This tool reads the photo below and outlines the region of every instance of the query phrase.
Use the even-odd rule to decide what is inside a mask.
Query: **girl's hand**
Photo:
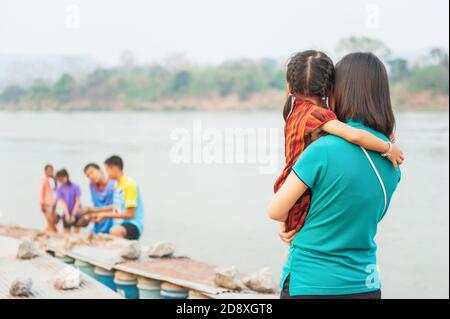
[[[393,143],[397,142],[396,141],[396,138],[394,134],[392,133],[389,137],[390,141]]]
[[[89,207],[86,207],[80,211],[81,216],[82,215],[85,215],[93,212],[93,207],[91,206],[87,206]]]
[[[296,234],[296,230],[294,230],[287,232],[286,229],[285,223],[280,223],[279,230],[279,236],[282,241],[289,245],[290,245]]]
[[[395,144],[393,144],[391,153],[390,154],[388,157],[388,158],[392,163],[394,166],[395,170],[398,170],[398,166],[402,164],[405,159],[404,155],[400,148]]]
[[[93,216],[93,218],[94,222],[99,223],[103,221],[106,217],[105,215],[100,213],[101,214],[97,214]]]

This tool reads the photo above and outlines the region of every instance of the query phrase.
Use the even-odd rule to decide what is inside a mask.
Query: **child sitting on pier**
[[[101,169],[96,163],[90,163],[85,166],[84,171],[85,175],[90,181],[89,187],[91,195],[91,199],[94,207],[99,208],[104,207],[108,207],[113,205],[114,193],[115,182],[111,179],[107,178]],[[101,233],[109,233],[111,228],[113,225],[113,221],[109,218],[104,218],[101,222],[95,223],[91,231],[96,234]],[[86,215],[86,209],[81,213]]]
[[[112,156],[105,161],[106,170],[109,178],[116,181],[115,187],[113,204],[112,206],[97,208],[87,208],[84,213],[93,215],[93,219],[98,223],[105,219],[110,218],[115,220],[114,226],[111,228],[109,233],[114,236],[134,240],[139,239],[143,232],[144,214],[143,204],[140,189],[134,180],[124,174],[123,169],[124,166],[123,161],[119,156]]]

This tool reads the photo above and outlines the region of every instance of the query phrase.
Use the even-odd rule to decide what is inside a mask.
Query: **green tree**
[[[53,98],[52,97],[52,91],[51,86],[50,86],[45,82],[41,80],[36,80],[31,86],[28,90],[29,95],[32,100],[39,101],[49,99]]]
[[[63,74],[55,84],[53,88],[53,90],[57,99],[64,102],[68,101],[72,98],[76,88],[76,82],[74,78],[70,75],[68,74]]]
[[[22,96],[24,96],[26,92],[19,86],[15,85],[11,85],[4,89],[0,96],[0,100],[7,102],[18,102]]]
[[[440,48],[432,48],[430,52],[430,56],[433,62],[436,64],[442,65],[444,67],[449,68],[449,57],[448,53],[444,50]]]
[[[175,74],[172,79],[170,85],[170,89],[173,95],[178,97],[184,95],[188,89],[191,82],[191,76],[190,72],[186,71],[180,71],[176,73]]]
[[[423,67],[416,67],[412,70],[411,74],[408,79],[408,83],[410,88],[415,91],[431,90],[437,93],[449,94],[449,70],[441,65],[428,65]]]
[[[354,52],[371,52],[383,59],[387,59],[391,54],[391,50],[385,45],[383,41],[363,36],[360,37],[353,36],[346,38],[342,39],[337,43],[336,51],[340,53],[347,54]]]
[[[410,73],[408,62],[406,59],[401,58],[398,58],[390,60],[388,62],[390,69],[390,79],[394,82],[398,82],[404,80]]]
[[[276,90],[286,90],[286,74],[285,70],[274,70],[274,72],[273,73],[269,79],[269,83],[270,87]]]
[[[408,84],[411,89],[415,91],[431,90],[436,93],[449,94],[449,74],[448,53],[441,49],[433,48],[426,57],[422,57],[412,70],[410,75],[407,79]]]
[[[116,68],[110,69],[101,68],[94,71],[88,75],[86,80],[77,88],[79,95],[87,98],[91,100],[95,103],[101,100],[112,100],[116,98],[119,94],[121,89],[119,86],[119,79],[120,73]]]

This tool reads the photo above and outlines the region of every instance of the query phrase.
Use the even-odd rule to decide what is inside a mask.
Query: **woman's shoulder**
[[[352,145],[343,139],[337,136],[333,135],[326,135],[321,137],[316,140],[310,145],[309,145],[307,149],[311,149],[315,151],[321,152],[321,151],[338,149],[340,150],[347,145]]]

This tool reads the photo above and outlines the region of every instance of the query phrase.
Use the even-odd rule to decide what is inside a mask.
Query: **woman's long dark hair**
[[[68,185],[71,185],[71,183],[69,175],[66,169],[63,169],[59,170],[56,174],[56,178],[66,177],[68,182]]]
[[[353,53],[346,56],[336,65],[335,72],[334,96],[336,106],[334,110],[339,120],[344,121],[351,119],[362,121],[363,124],[383,134],[388,137],[394,132],[395,126],[395,118],[391,104],[389,82],[387,72],[382,62],[373,53]]]
[[[332,60],[323,52],[312,50],[302,52],[298,53],[291,57],[287,66],[286,80],[290,85],[293,88],[288,97],[283,110],[283,116],[286,121],[291,112],[293,101],[293,94],[300,94],[307,97],[312,97],[327,98],[331,94],[333,87],[335,72]]]

